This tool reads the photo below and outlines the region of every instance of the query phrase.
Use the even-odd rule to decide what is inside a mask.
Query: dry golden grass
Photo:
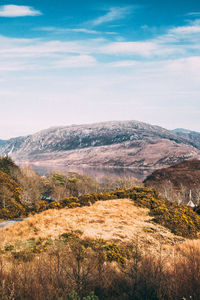
[[[161,244],[163,250],[167,250],[171,248],[171,246],[183,241],[184,239],[176,236],[171,233],[167,229],[152,222],[152,218],[148,214],[149,210],[147,209],[136,207],[132,201],[128,199],[116,199],[118,200],[100,201],[89,207],[82,207],[70,209],[52,210],[45,211],[41,213],[31,217],[24,221],[5,228],[0,230],[0,243],[3,244],[9,242],[21,241],[33,238],[47,238],[49,237],[56,238],[65,232],[74,231],[78,232],[81,238],[88,238],[92,239],[99,238],[120,243],[126,243],[135,240],[137,240],[141,248],[149,252],[156,252],[160,251]]]
[[[198,253],[200,250],[200,239],[196,239],[198,240],[186,240],[182,243],[181,244],[176,246],[177,253],[178,252],[186,254],[189,254],[191,250],[192,249],[197,251]]]

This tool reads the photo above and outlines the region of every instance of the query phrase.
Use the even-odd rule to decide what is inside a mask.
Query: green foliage
[[[62,206],[63,207],[67,206],[67,207],[71,208],[80,206],[79,199],[76,197],[66,197],[68,198],[64,198],[60,203]]]
[[[59,174],[55,173],[57,174],[53,174],[51,178],[52,178],[52,179],[55,184],[55,185],[62,186],[66,183],[66,179],[64,175]]]
[[[69,295],[68,296],[67,300],[80,300],[80,298],[76,292],[73,292]],[[89,293],[91,294],[85,297],[83,297],[83,300],[96,300],[100,299],[96,296],[95,296],[93,292],[91,293]]]
[[[70,196],[77,197],[81,195],[87,194],[87,193],[95,191],[98,184],[97,183],[93,178],[73,172],[69,172],[68,174],[55,173],[48,175],[47,179],[48,179],[50,184],[52,188],[51,193],[52,198],[55,200],[59,201],[66,196],[66,197]]]
[[[91,292],[89,296],[88,294],[88,296],[83,298],[83,300],[98,300],[99,298],[98,297],[94,295],[93,291],[92,294]]]
[[[112,242],[106,242],[103,249],[104,251],[105,259],[110,262],[115,261],[121,264],[123,264],[128,257],[128,250],[125,248],[123,248],[117,244],[116,244]]]
[[[69,294],[67,300],[80,300],[80,298],[76,292],[71,292],[73,293]]]
[[[79,238],[78,234],[67,232],[69,233],[65,233],[60,236],[60,240],[62,241],[66,244],[70,244],[73,249],[74,247],[74,251],[80,250],[85,253],[86,249],[90,248],[96,252],[97,252],[101,251],[105,260],[110,262],[115,261],[121,264],[122,264],[126,261],[125,260],[129,258],[130,251],[129,247],[120,245],[116,243],[104,241],[103,239],[94,239],[96,240],[85,239],[83,240]]]

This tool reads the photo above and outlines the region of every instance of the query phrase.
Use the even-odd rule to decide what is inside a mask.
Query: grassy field
[[[117,200],[99,201],[91,206],[80,207],[71,209],[56,209],[48,210],[33,216],[24,221],[5,228],[0,230],[0,245],[2,246],[8,243],[15,243],[19,241],[46,239],[55,239],[64,233],[75,232],[82,239],[101,239],[121,244],[126,244],[137,240],[142,250],[154,253],[159,253],[161,246],[163,251],[171,251],[171,246],[184,241],[182,237],[175,236],[166,228],[152,222],[152,218],[149,214],[149,210],[148,209],[135,206],[133,201],[128,199],[115,199]]]

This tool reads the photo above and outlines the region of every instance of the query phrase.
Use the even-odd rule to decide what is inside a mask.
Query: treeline
[[[70,197],[79,197],[86,194],[111,192],[117,189],[128,188],[138,184],[138,181],[134,178],[104,178],[99,182],[91,177],[72,172],[65,174],[58,172],[51,173],[46,176],[41,176],[35,173],[34,170],[29,167],[20,168],[14,163],[10,157],[6,156],[4,157],[0,157],[0,219],[11,219],[26,215],[31,212],[36,212],[44,210],[45,208],[49,208],[59,206],[58,204]]]

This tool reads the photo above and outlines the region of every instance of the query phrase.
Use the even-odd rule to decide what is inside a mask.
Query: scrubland
[[[50,238],[44,239],[39,238],[34,240],[29,240],[19,243],[6,243],[2,252],[0,263],[0,291],[1,299],[102,299],[183,299],[198,299],[200,290],[199,284],[200,276],[200,249],[199,241],[186,241],[176,246],[171,245],[168,249],[168,253],[162,250],[160,243],[160,251],[153,255],[147,245],[144,252],[136,239],[127,243],[117,243],[100,239],[79,239],[79,233],[64,233],[52,241]],[[32,246],[32,252],[27,248]]]
[[[1,299],[87,299],[183,299],[198,299],[200,291],[199,283],[200,277],[200,240],[189,240],[171,233],[168,229],[153,222],[153,218],[149,214],[149,209],[139,207],[131,200],[125,198],[105,201],[98,201],[90,206],[47,210],[29,218],[22,222],[0,230],[1,259],[0,268],[0,291]]]
[[[1,215],[5,220],[17,215],[23,215],[28,218],[22,222],[0,229],[0,299],[4,300],[13,299],[42,300],[46,299],[71,300],[123,299],[154,300],[199,299],[200,291],[200,242],[199,238],[200,226],[200,216],[190,208],[185,205],[171,202],[159,195],[155,189],[137,186],[133,179],[119,180],[105,180],[100,184],[90,178],[77,174],[64,175],[57,173],[45,178],[38,176],[31,170],[18,170],[14,165],[15,171],[10,173],[4,160],[3,169],[0,177]],[[7,158],[7,162],[13,166],[11,161]],[[46,197],[41,199],[40,194]],[[51,201],[46,200],[50,197]]]

